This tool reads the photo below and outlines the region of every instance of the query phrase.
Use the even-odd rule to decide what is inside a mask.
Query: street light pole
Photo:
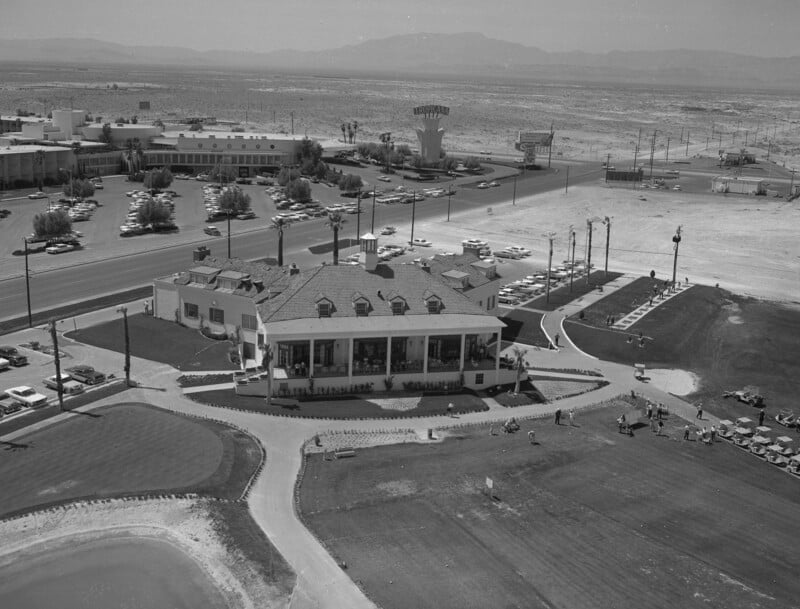
[[[447,218],[447,222],[451,221],[450,220],[451,202],[452,191],[450,188],[448,191],[448,199]]]
[[[414,236],[415,214],[416,198],[415,191],[413,191],[412,208],[411,231],[411,237],[410,244],[413,248]]]
[[[611,221],[610,217],[606,216],[603,221],[607,228],[607,233],[605,253],[605,265],[604,274],[606,278],[608,275],[608,267],[609,247],[610,239]]]
[[[549,303],[550,288],[551,278],[551,273],[553,250],[553,244],[555,233],[551,232],[543,234],[549,241],[549,250],[548,261],[547,274],[546,297],[546,303]]]
[[[517,179],[517,175],[515,175],[514,178],[513,186],[512,205],[515,205],[516,193]]]
[[[359,189],[357,193],[357,233],[356,238],[360,241],[360,224],[361,208],[360,204],[361,200],[361,190]]]
[[[676,280],[677,261],[679,245],[681,241],[681,226],[679,225],[674,236],[673,236],[672,240],[674,244],[674,252],[673,273],[673,277],[672,281],[674,287]]]
[[[61,378],[60,359],[56,326],[56,320],[52,318],[49,322],[49,327],[53,344],[54,354],[54,359],[56,375],[57,392],[59,404],[59,410],[64,411],[63,396],[63,383]]]
[[[374,225],[375,215],[376,197],[376,193],[374,187],[373,189],[372,214],[371,217],[371,232],[374,236],[374,230],[375,232]]]
[[[27,238],[23,237],[25,252],[25,272],[26,286],[27,308],[28,320],[29,328],[33,328],[32,327],[31,299],[30,294],[30,285],[29,276],[30,278],[28,256],[29,252],[28,247],[28,242]]]
[[[591,285],[590,277],[591,273],[591,258],[592,242],[593,220],[587,220],[588,242],[587,251],[586,278],[587,282],[587,286]]]
[[[571,257],[572,262],[570,272],[570,292],[572,292],[574,275],[575,257],[576,237],[576,233],[571,227],[572,251],[572,259]]]
[[[227,256],[229,260],[231,257],[231,231],[230,222],[231,210],[229,209],[226,214],[227,218]]]
[[[126,379],[126,386],[130,387],[130,350],[129,331],[127,313],[127,307],[122,306],[117,308],[117,312],[121,312],[123,314],[124,330],[125,352],[125,363],[124,368]]]

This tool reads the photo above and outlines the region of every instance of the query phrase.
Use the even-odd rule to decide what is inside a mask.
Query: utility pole
[[[690,134],[688,130],[687,132],[686,141],[686,151],[685,156],[688,157],[689,147],[689,138]]]
[[[226,214],[227,218],[227,256],[229,260],[231,257],[231,232],[230,221],[231,211],[229,208]]]
[[[357,232],[356,239],[360,242],[361,235],[360,232],[360,227],[361,205],[361,190],[359,189],[357,193]]]
[[[550,139],[550,143],[548,149],[548,168],[552,167],[551,166],[552,146],[554,137],[553,122],[551,122]]]
[[[792,196],[794,179],[795,174],[797,170],[795,169],[791,169],[791,178],[789,191],[788,196],[790,197]]]
[[[668,136],[667,141],[666,152],[665,163],[668,163],[669,159],[669,149],[671,138],[669,137]]]
[[[592,240],[593,222],[596,220],[593,218],[587,220],[588,243],[587,250],[587,262],[586,266],[587,270],[586,278],[587,282],[587,287],[591,285],[590,277],[591,273],[591,258]]]
[[[56,320],[52,318],[49,322],[49,327],[53,344],[55,368],[56,374],[57,392],[59,404],[59,410],[64,411],[63,396],[63,383],[61,377],[60,356],[59,352],[56,325]]]
[[[512,205],[515,205],[516,194],[517,176],[516,174],[514,177],[513,188],[512,201]]]
[[[555,234],[554,232],[549,232],[542,235],[549,240],[549,248],[548,261],[547,274],[546,297],[546,303],[549,303],[550,288],[551,278],[551,273],[553,250],[553,245]]]
[[[681,133],[679,143],[682,143],[683,141],[683,137],[684,127],[681,128]]]
[[[25,271],[26,287],[27,307],[27,311],[29,328],[32,328],[31,298],[30,293],[30,283],[29,279],[30,275],[29,270],[29,263],[28,256],[29,252],[28,247],[28,242],[27,238],[23,237],[25,252]]]
[[[770,160],[771,148],[771,140],[768,140],[768,151],[766,159],[768,161]]]
[[[291,134],[294,135],[294,112],[292,111],[290,112],[291,120]]]
[[[674,245],[674,252],[673,273],[673,277],[672,281],[674,287],[676,279],[677,262],[679,245],[681,241],[681,226],[679,225],[676,231],[676,233],[672,238]]]
[[[565,194],[569,193],[568,192],[569,172],[569,166],[567,166],[566,169],[566,175],[565,190]]]
[[[413,248],[414,236],[415,215],[416,199],[415,190],[413,193],[412,208],[411,234],[411,239],[410,244]]]
[[[121,312],[123,314],[124,330],[125,352],[125,361],[124,368],[126,379],[126,386],[131,387],[130,376],[130,350],[129,331],[127,313],[127,307],[123,306],[117,307],[117,312]]]
[[[607,156],[605,176],[605,183],[609,182],[608,181],[608,175],[610,162],[610,158],[611,154],[609,153],[608,152]]]
[[[573,286],[574,274],[575,258],[576,236],[576,232],[571,227],[572,253],[571,261],[572,261],[570,272],[570,292],[572,292]]]
[[[656,131],[654,130],[651,147],[650,162],[650,177],[651,183],[653,176],[653,168],[654,156],[656,141]]]

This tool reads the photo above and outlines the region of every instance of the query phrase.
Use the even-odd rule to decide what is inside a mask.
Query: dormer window
[[[392,311],[393,315],[403,315],[405,311],[405,303],[402,299],[398,299],[392,302]]]
[[[429,313],[434,314],[438,314],[440,311],[440,306],[441,304],[439,300],[432,298],[427,301],[427,308]]]
[[[331,303],[327,301],[320,301],[317,306],[319,317],[331,317]]]
[[[368,304],[365,300],[361,300],[354,303],[356,315],[359,316],[368,316]]]

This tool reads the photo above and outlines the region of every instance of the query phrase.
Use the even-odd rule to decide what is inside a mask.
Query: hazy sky
[[[182,46],[199,50],[220,49],[267,51],[282,49],[329,49],[399,34],[480,32],[489,37],[538,47],[546,51],[573,51],[650,50],[682,48],[732,51],[761,56],[800,56],[800,0],[341,0],[2,0],[1,38],[93,38],[127,44]]]

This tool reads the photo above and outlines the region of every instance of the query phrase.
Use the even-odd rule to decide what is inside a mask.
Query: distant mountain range
[[[180,47],[158,46],[130,46],[88,39],[0,40],[0,61],[82,65],[177,65],[192,68],[227,68],[290,71],[308,71],[319,74],[377,73],[395,76],[402,75],[536,79],[576,82],[613,82],[648,85],[725,86],[748,89],[800,89],[800,56],[785,58],[764,58],[724,52],[682,50],[666,51],[617,51],[601,54],[578,52],[550,53],[534,47],[489,38],[479,33],[433,34],[401,35],[323,51],[284,50],[265,53],[216,50],[200,51]]]

